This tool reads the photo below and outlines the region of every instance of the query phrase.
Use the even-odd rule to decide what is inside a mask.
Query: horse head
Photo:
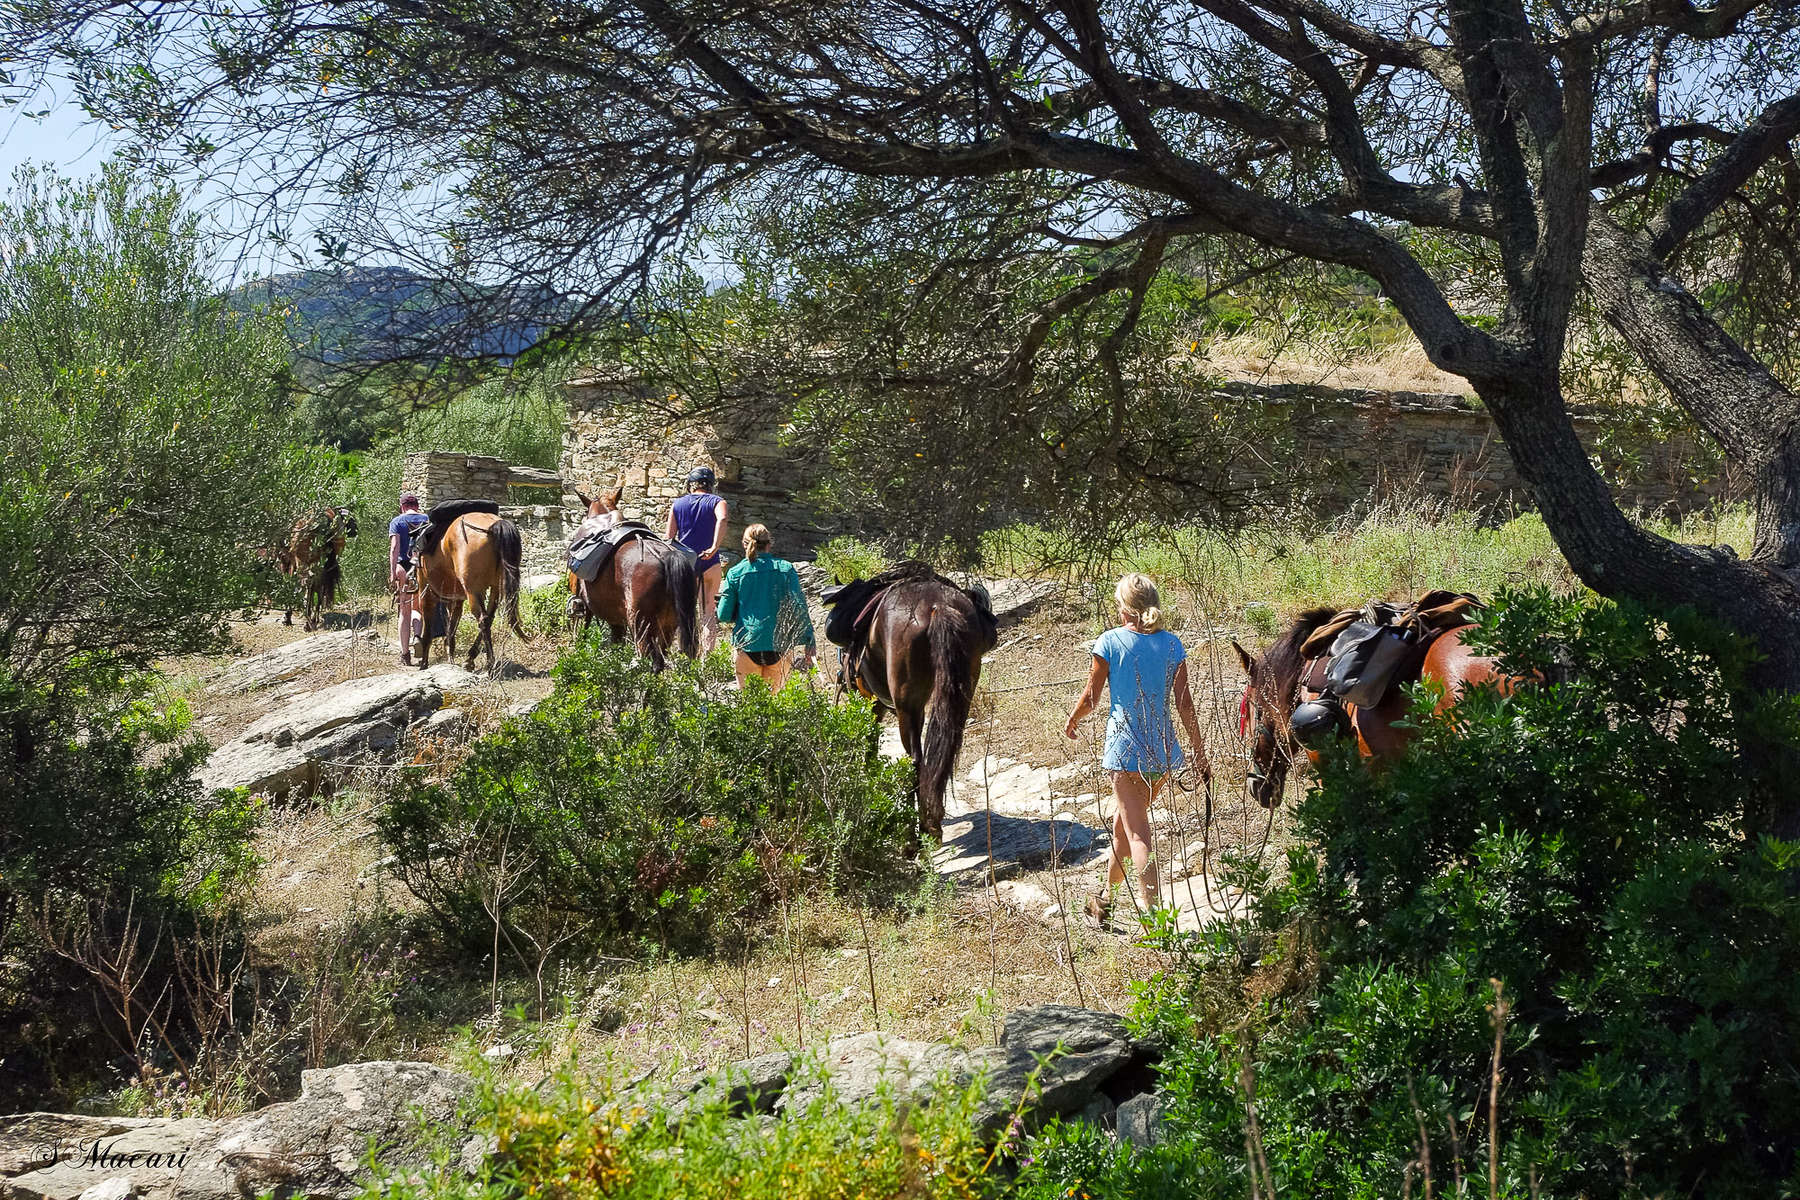
[[[338,529],[347,537],[354,537],[358,535],[359,529],[358,523],[353,510],[350,506],[337,506],[333,511]]]
[[[607,491],[600,492],[591,498],[577,488],[575,494],[584,509],[585,515],[575,534],[577,539],[588,534],[614,528],[624,517],[619,507],[623,492],[623,485]]]
[[[1292,728],[1291,715],[1299,702],[1300,682],[1305,665],[1299,648],[1313,632],[1337,610],[1322,607],[1302,613],[1291,628],[1258,657],[1236,642],[1232,643],[1248,680],[1239,704],[1239,732],[1250,744],[1251,767],[1245,778],[1253,800],[1268,809],[1280,804],[1291,763],[1304,749]]]

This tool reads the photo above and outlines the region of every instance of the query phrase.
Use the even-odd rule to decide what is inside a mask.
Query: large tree
[[[1582,5],[1501,0],[1175,0],[1169,3],[1013,0],[455,0],[293,0],[240,11],[204,0],[8,0],[4,51],[13,63],[72,73],[93,113],[203,163],[233,155],[259,195],[339,202],[354,236],[393,238],[472,276],[577,291],[603,307],[649,277],[658,259],[733,211],[771,210],[877,184],[897,212],[974,200],[990,207],[989,238],[974,259],[1022,261],[1080,247],[1088,274],[1040,302],[1057,320],[1091,307],[1127,336],[1159,271],[1193,239],[1228,237],[1277,255],[1345,266],[1377,280],[1439,367],[1463,377],[1490,410],[1569,562],[1596,591],[1665,606],[1691,604],[1755,638],[1766,654],[1756,684],[1800,690],[1800,401],[1790,385],[1786,296],[1796,281],[1800,33],[1792,0],[1588,0]],[[1758,535],[1746,555],[1658,538],[1622,512],[1573,431],[1558,370],[1582,313],[1594,313],[1753,483]],[[1042,322],[1027,313],[993,328],[989,381],[1013,387],[1020,402],[996,415],[1029,431]],[[1456,290],[1488,286],[1498,323],[1482,329],[1458,316]],[[915,281],[921,295],[960,285],[953,270]],[[1126,388],[1096,393],[1128,425]],[[1800,833],[1800,804],[1776,823]]]

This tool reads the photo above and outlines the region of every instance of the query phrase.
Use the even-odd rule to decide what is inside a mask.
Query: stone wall
[[[1301,475],[1314,484],[1328,507],[1344,508],[1369,498],[1399,492],[1421,492],[1454,502],[1455,506],[1505,516],[1531,507],[1529,490],[1486,410],[1472,399],[1454,394],[1346,390],[1295,384],[1257,386],[1231,383],[1220,390],[1242,403],[1286,410],[1290,444],[1285,453],[1297,457]],[[1577,408],[1570,413],[1578,434],[1615,483],[1615,494],[1626,509],[1689,509],[1733,492],[1733,481],[1715,474],[1706,458],[1688,438],[1633,438],[1614,427],[1614,439],[1602,438],[1610,423],[1598,413]]]
[[[696,466],[711,466],[719,476],[719,491],[731,504],[732,548],[747,523],[768,524],[782,553],[800,558],[842,530],[840,525],[799,498],[817,479],[815,467],[781,445],[777,428],[721,421],[696,430],[670,428],[662,414],[646,407],[641,384],[630,375],[594,372],[569,380],[564,389],[569,402],[562,463],[565,507],[579,508],[578,490],[589,495],[617,485],[625,488],[621,506],[627,516],[661,528],[673,499],[686,492],[685,476]]]
[[[1263,385],[1225,384],[1219,392],[1234,402],[1285,413],[1279,444],[1260,448],[1267,479],[1300,479],[1315,503],[1328,514],[1378,497],[1422,492],[1499,518],[1531,507],[1528,489],[1485,409],[1469,398],[1451,394],[1349,390],[1298,384]],[[592,372],[566,383],[569,411],[562,464],[566,506],[579,504],[574,492],[624,485],[622,505],[630,516],[660,526],[693,465],[712,465],[720,476],[720,491],[732,504],[733,529],[758,520],[770,526],[782,551],[799,557],[844,528],[796,497],[816,480],[816,466],[793,458],[772,427],[675,429],[644,403],[643,384],[629,375]],[[1706,457],[1685,439],[1613,438],[1623,446],[1602,445],[1608,422],[1595,412],[1572,412],[1577,430],[1613,477],[1625,479],[1615,491],[1626,509],[1690,509],[1733,491],[1731,479],[1708,475]]]

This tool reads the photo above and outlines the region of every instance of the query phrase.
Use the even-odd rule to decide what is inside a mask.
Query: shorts
[[[698,556],[695,564],[697,573],[703,576],[721,564],[721,556],[716,554]]]
[[[781,651],[741,651],[751,662],[760,667],[771,667],[780,662],[783,656]]]

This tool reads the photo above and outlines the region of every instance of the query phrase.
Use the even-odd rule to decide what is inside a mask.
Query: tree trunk
[[[1756,691],[1800,692],[1800,589],[1788,573],[1763,561],[1742,561],[1727,549],[1681,545],[1651,533],[1626,518],[1592,465],[1568,415],[1553,366],[1525,376],[1484,382],[1478,389],[1530,488],[1548,528],[1579,578],[1603,597],[1633,600],[1656,612],[1686,605],[1746,637],[1764,653],[1746,682]],[[1753,828],[1783,837],[1800,837],[1800,753],[1760,742],[1744,746],[1748,766],[1762,777],[1763,811],[1751,815]]]

